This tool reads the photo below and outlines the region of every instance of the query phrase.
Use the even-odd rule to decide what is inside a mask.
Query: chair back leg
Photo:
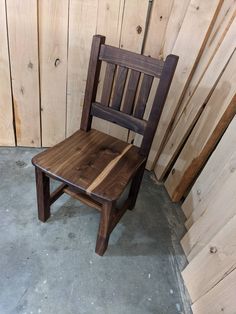
[[[100,222],[99,227],[97,238],[96,247],[95,251],[98,255],[102,256],[105,252],[107,248],[109,240],[110,232],[110,226],[112,219],[112,212],[115,205],[114,202],[105,202],[102,207],[101,214]]]
[[[138,170],[135,175],[132,181],[130,189],[128,198],[130,199],[129,210],[132,210],[134,207],[136,203],[137,198],[141,184],[145,168],[145,162]]]
[[[50,181],[49,177],[47,177],[43,171],[42,171],[37,167],[35,168],[36,180],[37,199],[38,209],[38,217],[40,221],[45,222],[50,216]]]

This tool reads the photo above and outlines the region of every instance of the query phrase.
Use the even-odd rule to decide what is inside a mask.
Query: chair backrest
[[[140,154],[147,156],[150,150],[153,139],[173,77],[178,60],[178,56],[170,55],[163,61],[107,45],[105,45],[105,37],[100,35],[93,36],[84,101],[83,112],[81,122],[81,129],[87,131],[91,130],[92,117],[95,116],[117,124],[144,136],[140,148]],[[148,120],[144,120],[143,117],[154,77],[160,78],[151,109]],[[98,85],[101,66],[102,62],[107,62],[101,98],[100,103],[96,102],[97,87]]]

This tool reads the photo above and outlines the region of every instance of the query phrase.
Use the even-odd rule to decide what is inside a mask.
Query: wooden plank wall
[[[183,201],[182,208],[186,217],[187,232],[181,243],[190,263],[182,273],[193,302],[193,312],[198,314],[213,313],[235,313],[236,304],[235,299],[236,279],[235,247],[236,229],[235,168],[236,96],[236,4],[235,0],[86,0],[0,0],[0,146],[27,146],[31,147],[52,146],[74,132],[80,124],[92,34],[105,34],[108,44],[158,58],[165,58],[169,53],[177,54],[180,58],[174,78],[149,156],[147,168],[154,170],[158,180],[163,181],[172,201]],[[140,143],[140,136],[107,122],[95,118],[93,125],[96,128],[125,140]],[[149,115],[151,101],[154,96],[152,88],[144,117]],[[101,97],[102,87],[99,83],[98,97]],[[105,70],[102,66],[101,80],[104,76]],[[154,80],[153,88],[159,83]]]

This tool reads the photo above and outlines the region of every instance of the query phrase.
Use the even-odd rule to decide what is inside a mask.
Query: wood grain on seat
[[[87,132],[79,130],[70,137],[57,145],[39,154],[33,158],[33,164],[38,167],[46,173],[58,179],[91,195],[108,200],[116,200],[121,194],[128,183],[142,163],[145,162],[145,158],[138,153],[138,147],[127,143],[96,130],[91,130]]]

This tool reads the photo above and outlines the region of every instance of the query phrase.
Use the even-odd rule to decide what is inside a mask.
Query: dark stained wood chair
[[[169,55],[164,62],[153,58],[105,45],[105,37],[96,34],[93,38],[88,73],[82,117],[80,129],[67,139],[39,154],[33,158],[32,162],[36,169],[36,177],[38,212],[39,219],[44,223],[50,216],[50,205],[56,201],[62,194],[66,193],[99,210],[101,214],[96,246],[96,254],[103,255],[107,248],[110,234],[127,209],[133,209],[137,198],[147,159],[155,133],[178,61],[178,57],[174,55]],[[143,139],[140,148],[91,128],[93,116],[101,118],[119,125],[142,135]],[[148,120],[143,119],[145,108],[153,82],[154,76],[160,79]],[[100,103],[96,101],[96,96],[99,77],[102,62],[107,62],[102,94]],[[131,180],[128,197],[120,209],[116,208],[116,202]],[[63,182],[54,192],[50,193],[49,181],[50,177]]]

